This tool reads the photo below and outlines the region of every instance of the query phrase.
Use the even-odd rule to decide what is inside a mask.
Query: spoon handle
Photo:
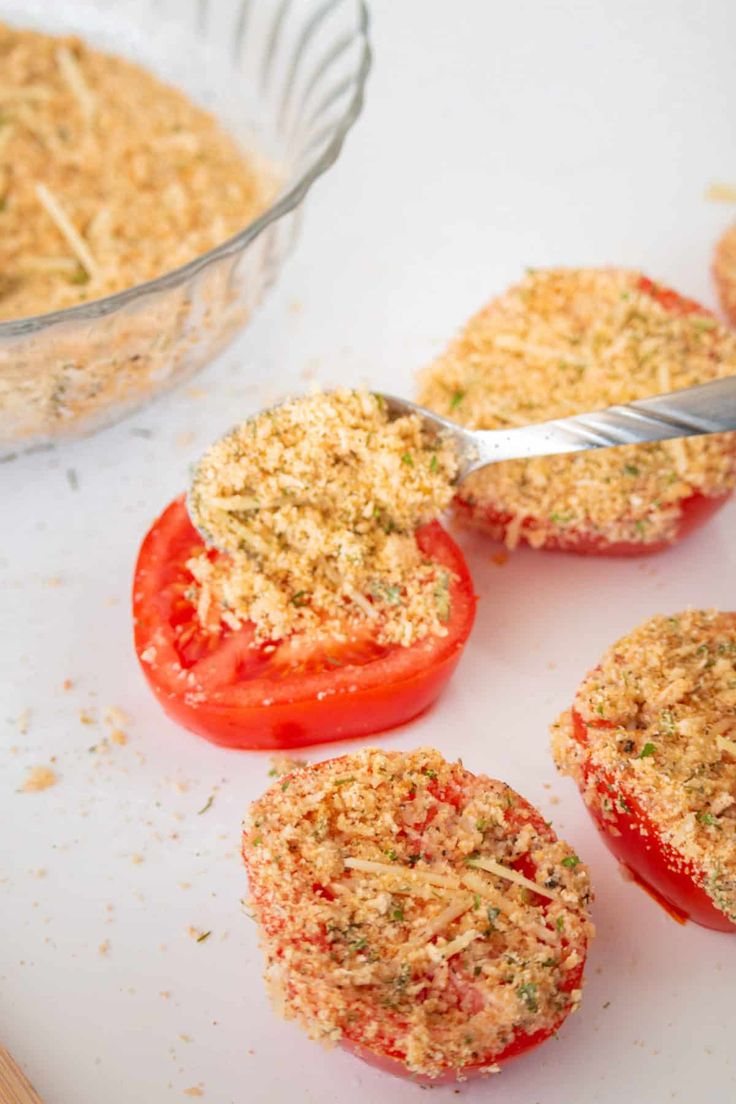
[[[473,436],[477,451],[468,471],[502,460],[557,454],[736,430],[736,375],[682,390],[592,412],[506,430],[476,431]]]
[[[41,1099],[7,1050],[0,1044],[0,1101],[4,1104],[43,1104]]]

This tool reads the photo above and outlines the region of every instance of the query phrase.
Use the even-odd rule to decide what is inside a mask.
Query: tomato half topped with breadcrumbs
[[[613,645],[582,683],[571,711],[562,715],[553,728],[553,751],[559,769],[575,779],[608,847],[650,894],[679,920],[690,919],[711,929],[736,932],[736,613],[690,610],[672,617],[656,616]]]
[[[530,270],[525,279],[477,313],[440,358],[423,373],[419,401],[442,414],[474,428],[501,429],[592,411],[736,374],[736,335],[721,324],[704,308],[634,271],[611,269]],[[520,544],[587,554],[632,555],[661,551],[688,535],[724,504],[736,483],[736,433],[727,433],[547,457],[509,461],[488,467],[464,481],[456,501],[459,519],[513,548]]]
[[[506,785],[445,761],[438,751],[390,752],[373,749],[292,771],[252,805],[244,826],[243,850],[253,908],[262,932],[269,982],[278,989],[287,1018],[295,1018],[314,1039],[341,1043],[357,1055],[394,1073],[434,1083],[489,1072],[552,1036],[579,1003],[587,947],[593,931],[588,912],[590,889],[586,868],[532,806]]]
[[[365,735],[397,726],[425,710],[435,700],[454,671],[473,624],[476,606],[472,582],[461,551],[437,521],[419,528],[414,538],[426,571],[426,586],[439,610],[442,634],[429,633],[409,646],[378,641],[374,618],[346,619],[344,632],[311,638],[305,631],[280,640],[257,641],[252,623],[232,628],[222,618],[204,625],[198,614],[196,581],[192,573],[192,561],[206,554],[214,561],[218,554],[206,549],[180,498],[174,501],[155,522],[142,544],[135,571],[133,602],[136,650],[145,676],[167,714],[178,723],[216,743],[236,748],[287,748]]]
[[[717,244],[713,266],[713,273],[723,309],[732,324],[736,327],[736,223],[726,231]]]

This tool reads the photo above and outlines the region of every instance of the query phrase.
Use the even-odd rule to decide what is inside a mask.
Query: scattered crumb
[[[45,583],[48,587],[55,588],[59,587],[63,585],[63,579],[58,576],[53,576],[46,579]]]
[[[83,709],[79,713],[79,719],[82,724],[87,725],[91,725],[95,723],[95,717],[89,710]]]
[[[708,201],[717,202],[736,203],[736,185],[720,182],[713,182],[708,187],[705,193],[705,199]]]
[[[490,562],[500,567],[505,565],[508,561],[509,557],[507,551],[501,550],[491,555]]]
[[[136,865],[140,864],[144,862],[144,856],[139,853],[135,853],[131,855],[131,862]]]
[[[110,950],[111,945],[109,940],[105,940],[99,944],[98,949],[98,953],[103,956],[108,954]]]
[[[107,724],[114,728],[122,728],[130,724],[133,719],[123,709],[117,706],[107,706],[103,713],[103,721]]]
[[[159,994],[160,997],[168,1001],[171,997],[171,992],[167,990],[165,991],[160,991]]]
[[[269,777],[280,777],[291,772],[293,770],[303,767],[307,765],[307,761],[291,757],[287,755],[280,754],[270,757],[270,768],[268,773]]]
[[[17,719],[17,725],[19,733],[23,735],[27,734],[29,729],[31,713],[30,707],[22,710]]]
[[[185,389],[184,394],[189,398],[198,400],[206,397],[207,393],[206,389],[196,386],[190,386]]]
[[[61,686],[62,690],[67,691],[71,690],[74,685],[73,680],[67,677],[63,682]]]
[[[47,789],[55,785],[58,781],[58,776],[51,768],[43,766],[37,766],[31,768],[22,786],[22,792],[26,793],[39,792]]]
[[[198,1086],[195,1086],[185,1089],[183,1095],[191,1097],[204,1097],[204,1092],[202,1087]]]
[[[193,1041],[192,1037],[185,1033],[181,1033],[178,1038],[185,1043],[190,1043]]]
[[[110,742],[119,746],[123,746],[127,744],[128,738],[125,732],[121,729],[112,729],[110,736]]]

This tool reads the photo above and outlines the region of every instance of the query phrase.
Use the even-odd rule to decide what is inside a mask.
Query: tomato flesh
[[[599,800],[586,805],[607,847],[657,903],[682,924],[688,919],[702,926],[724,932],[736,932],[736,927],[714,903],[699,883],[698,872],[694,865],[663,839],[656,823],[650,818],[637,799],[621,781],[615,779],[587,758],[582,765],[583,779],[582,793],[594,790]],[[573,709],[573,737],[583,748],[588,746],[588,729],[608,726],[587,722]]]
[[[446,637],[429,636],[408,647],[379,644],[367,631],[345,640],[316,644],[301,636],[254,648],[252,624],[235,631],[222,627],[216,634],[202,630],[187,592],[194,581],[185,563],[205,547],[189,520],[182,496],[170,504],[145,537],[136,566],[133,593],[135,646],[144,674],[166,713],[176,722],[218,744],[231,747],[257,749],[283,749],[361,736],[398,726],[425,710],[437,698],[456,666],[475,619],[475,597],[469,572],[461,551],[437,521],[418,529],[415,540],[424,555],[454,573],[450,586],[450,612]]]
[[[651,542],[610,540],[603,534],[582,528],[565,530],[547,536],[541,547],[545,550],[570,552],[575,554],[620,557],[647,555],[660,552],[676,544],[702,525],[730,499],[731,491],[710,497],[696,492],[680,501],[680,515],[673,533],[669,538]],[[473,504],[457,496],[454,505],[460,520],[475,528],[488,533],[493,539],[503,542],[508,525],[515,516],[491,503]],[[714,314],[694,300],[682,296],[677,292],[642,276],[638,282],[638,288],[661,304],[666,310],[679,315],[697,314],[712,318]],[[531,515],[523,518],[521,543],[529,543],[522,533],[541,528],[539,520]]]

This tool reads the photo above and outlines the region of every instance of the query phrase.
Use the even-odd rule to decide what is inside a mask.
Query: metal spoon
[[[459,463],[455,483],[459,483],[471,473],[500,461],[566,453],[736,430],[736,375],[689,388],[595,411],[509,429],[493,430],[472,430],[407,400],[391,395],[376,393],[384,402],[390,421],[410,414],[419,415],[428,430],[452,442],[457,452]],[[198,523],[192,504],[192,492],[197,480],[196,467],[187,501],[190,518],[206,542],[212,543],[210,535]]]
[[[566,453],[736,430],[736,375],[689,388],[595,411],[509,429],[491,430],[472,430],[409,401],[390,395],[383,395],[391,421],[409,414],[419,415],[428,427],[453,442],[458,454],[459,464],[456,482],[460,482],[473,472],[500,461]]]

